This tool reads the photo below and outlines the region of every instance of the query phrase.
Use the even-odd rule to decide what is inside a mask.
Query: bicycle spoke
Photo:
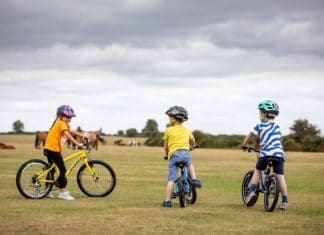
[[[36,199],[41,198],[47,195],[50,190],[51,190],[52,186],[50,183],[45,183],[45,181],[51,177],[49,173],[48,175],[45,174],[43,178],[37,180],[37,178],[36,174],[37,174],[47,167],[47,163],[41,160],[37,159],[33,159],[24,163],[19,169],[17,173],[16,180],[16,184],[19,191],[23,196],[27,198]]]
[[[83,165],[79,170],[77,179],[80,190],[89,196],[105,196],[109,194],[114,188],[116,183],[116,179],[115,174],[113,170],[107,163],[97,160],[89,162],[89,163],[95,175],[91,175],[86,166],[87,165]]]

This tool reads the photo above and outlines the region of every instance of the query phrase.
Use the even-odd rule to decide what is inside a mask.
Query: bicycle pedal
[[[175,199],[177,196],[177,194],[173,192],[171,195],[171,199]]]

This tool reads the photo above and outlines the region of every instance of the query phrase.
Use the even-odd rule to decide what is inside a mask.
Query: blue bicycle
[[[180,175],[177,179],[174,184],[174,188],[172,193],[171,198],[174,199],[179,196],[179,199],[180,207],[184,208],[187,204],[193,204],[196,202],[197,198],[197,192],[190,175],[188,174],[188,170],[185,164],[184,163],[180,163],[176,165],[180,171]],[[192,146],[191,150],[200,147],[197,145],[193,147]],[[163,158],[166,160],[169,158],[165,157]]]
[[[175,199],[178,195],[179,199],[180,207],[184,207],[188,204],[193,204],[196,202],[197,198],[197,194],[196,189],[192,182],[192,180],[189,174],[188,175],[188,170],[185,164],[181,163],[176,166],[180,169],[181,174],[177,179],[174,185],[174,191],[172,194],[172,198]]]
[[[266,211],[271,212],[274,210],[278,201],[280,188],[279,187],[279,180],[276,174],[272,173],[272,169],[273,163],[279,161],[277,157],[267,157],[267,169],[262,172],[259,177],[259,182],[257,187],[256,196],[257,196],[255,204],[258,198],[260,192],[264,194],[264,207]],[[249,185],[254,171],[250,169],[243,178],[241,191],[243,202],[246,206],[247,202],[247,198],[250,193],[250,189]],[[249,146],[246,150],[249,152],[254,152],[259,153],[260,151]]]

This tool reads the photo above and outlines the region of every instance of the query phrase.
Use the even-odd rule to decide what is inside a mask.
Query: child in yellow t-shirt
[[[172,207],[171,199],[171,195],[173,190],[174,184],[178,176],[178,171],[177,164],[184,163],[188,168],[189,173],[192,179],[193,185],[199,188],[201,187],[201,183],[196,177],[194,167],[192,163],[192,159],[190,151],[195,145],[195,141],[194,137],[191,132],[188,128],[182,125],[183,122],[188,120],[188,113],[186,109],[182,107],[178,106],[172,106],[165,112],[169,117],[169,122],[171,126],[167,128],[163,136],[165,153],[169,161],[168,165],[169,173],[168,178],[168,182],[166,188],[166,199],[162,202],[161,207]]]
[[[78,136],[83,138],[84,136],[80,133],[69,129],[68,125],[70,122],[72,117],[76,116],[72,107],[67,105],[63,105],[57,108],[57,117],[49,131],[45,144],[44,149],[44,155],[47,157],[49,164],[55,163],[59,169],[60,174],[57,180],[58,185],[60,189],[60,194],[59,192],[58,198],[69,200],[74,200],[74,199],[65,188],[67,184],[67,180],[65,175],[66,173],[66,168],[61,153],[62,149],[61,142],[61,138],[64,136],[77,146],[82,147],[82,144],[75,140],[71,134]],[[53,197],[52,193],[50,197]]]

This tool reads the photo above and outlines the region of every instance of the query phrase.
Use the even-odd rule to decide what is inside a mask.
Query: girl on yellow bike
[[[49,164],[55,163],[59,169],[60,174],[57,180],[57,184],[60,189],[60,194],[59,192],[58,198],[69,200],[74,200],[74,198],[70,195],[68,191],[66,191],[67,180],[65,176],[66,172],[66,169],[61,152],[62,151],[61,140],[63,136],[65,137],[77,146],[82,147],[82,144],[75,140],[72,135],[76,136],[85,137],[81,133],[69,129],[69,123],[71,122],[71,118],[76,116],[73,109],[68,105],[63,105],[57,108],[57,116],[50,130],[44,146],[44,155],[47,157]],[[49,197],[54,197],[51,193]]]

